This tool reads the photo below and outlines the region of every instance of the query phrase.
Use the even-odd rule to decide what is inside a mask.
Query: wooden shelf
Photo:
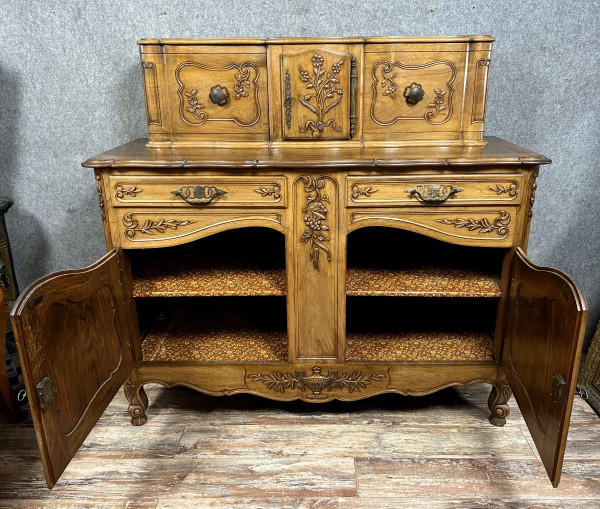
[[[285,268],[269,268],[234,266],[218,266],[206,264],[189,267],[178,267],[169,263],[161,265],[155,264],[145,267],[133,276],[133,297],[187,297],[238,296],[286,296]]]
[[[235,362],[270,361],[286,361],[288,354],[287,332],[273,328],[262,328],[251,320],[231,314],[210,312],[204,313],[200,310],[195,312],[191,311],[176,311],[165,313],[159,318],[142,343],[143,360],[148,361]]]
[[[469,361],[474,362],[489,361],[493,360],[493,339],[489,334],[480,332],[422,332],[370,333],[372,332],[348,333],[346,340],[346,361],[389,361],[412,362],[429,361],[452,362]]]
[[[351,296],[377,296],[434,297],[501,297],[500,277],[489,272],[460,268],[423,267],[403,269],[364,268],[348,268],[346,276],[346,295]]]

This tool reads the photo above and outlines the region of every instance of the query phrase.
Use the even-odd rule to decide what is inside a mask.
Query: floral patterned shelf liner
[[[346,339],[346,360],[353,361],[488,361],[493,359],[493,341],[490,335],[482,332],[424,332],[378,333],[349,333]]]
[[[283,361],[287,359],[288,353],[287,335],[285,331],[271,330],[258,330],[244,320],[223,316],[225,324],[220,325],[216,316],[204,316],[200,313],[192,315],[188,313],[175,313],[158,320],[142,344],[143,359],[157,361],[197,361],[201,362],[220,361],[240,362],[247,361]]]
[[[188,268],[171,271],[155,268],[151,270],[145,270],[134,276],[133,297],[229,296],[282,296],[286,294],[285,269],[272,268],[218,267],[206,267],[204,268]],[[349,268],[347,272],[347,296],[419,296],[442,297],[501,297],[500,280],[498,276],[484,272],[464,269],[431,267],[400,270],[381,269]]]
[[[224,267],[214,266],[180,269],[170,272],[166,270],[144,270],[134,277],[133,297],[173,297],[196,296],[281,296],[286,295],[285,269],[275,268]]]
[[[203,327],[202,321],[178,320],[172,321],[160,321],[150,333],[142,344],[143,358],[148,361],[244,362],[251,361],[286,361],[288,352],[287,334],[283,331],[269,330],[260,330],[239,327],[225,328]],[[349,333],[346,342],[346,360],[367,361],[485,361],[492,360],[492,340],[489,335],[477,332],[452,333],[436,332],[411,332],[389,334],[375,333],[367,334]]]
[[[407,269],[386,269],[348,268],[347,273],[346,294],[352,296],[419,296],[442,297],[501,297],[500,278],[490,273],[468,269],[436,267],[422,267]]]

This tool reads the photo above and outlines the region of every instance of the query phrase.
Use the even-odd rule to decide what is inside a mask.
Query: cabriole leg
[[[132,425],[137,426],[144,425],[147,421],[146,411],[148,406],[148,399],[142,384],[140,384],[127,380],[124,385],[124,393],[129,403],[128,412],[131,417]]]
[[[512,394],[512,392],[507,382],[504,382],[498,385],[494,384],[488,400],[488,406],[491,412],[490,423],[496,426],[504,426],[506,422],[506,417],[510,414],[510,409],[508,405],[508,401]]]

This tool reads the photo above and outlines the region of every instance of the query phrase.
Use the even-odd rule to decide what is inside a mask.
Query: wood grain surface
[[[85,507],[118,508],[198,507],[289,508],[538,508],[596,508],[600,500],[600,419],[582,399],[575,399],[561,486],[552,489],[518,408],[511,402],[513,412],[502,429],[487,423],[488,385],[477,385],[418,398],[387,395],[352,403],[334,402],[320,407],[300,402],[284,403],[240,395],[229,398],[213,398],[182,388],[166,389],[149,385],[150,418],[144,427],[131,427],[127,418],[127,403],[121,391],[114,399],[52,491],[46,489],[31,420],[16,426],[0,420],[0,455],[4,463],[0,484],[0,508],[31,507],[60,508]]]

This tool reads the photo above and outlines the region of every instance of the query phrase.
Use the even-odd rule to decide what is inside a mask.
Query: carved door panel
[[[584,297],[576,285],[568,276],[556,269],[537,267],[528,260],[523,251],[519,247],[513,256],[507,330],[503,353],[503,369],[552,483],[556,487],[559,483],[571,412],[587,314],[587,305]]]
[[[365,92],[364,96],[365,132],[380,133],[408,132],[421,130],[460,131],[464,86],[466,52],[379,51],[371,52],[367,46],[365,56]]]
[[[238,47],[215,47],[205,51],[201,49],[193,53],[170,53],[165,56],[167,93],[170,103],[167,111],[172,111],[172,128],[174,133],[193,135],[204,133],[226,133],[230,135],[240,134],[247,137],[253,135],[257,139],[265,139],[268,133],[266,47],[260,46],[252,46]]]
[[[47,484],[52,488],[100,416],[130,373],[133,361],[126,323],[124,298],[120,282],[119,260],[116,252],[112,251],[93,265],[83,269],[61,272],[47,276],[32,284],[17,300],[11,315]]]
[[[350,52],[349,45],[333,45],[326,48],[318,47],[294,46],[286,47],[281,57],[281,74],[283,132],[285,139],[350,139],[354,133],[355,127],[356,59]]]

